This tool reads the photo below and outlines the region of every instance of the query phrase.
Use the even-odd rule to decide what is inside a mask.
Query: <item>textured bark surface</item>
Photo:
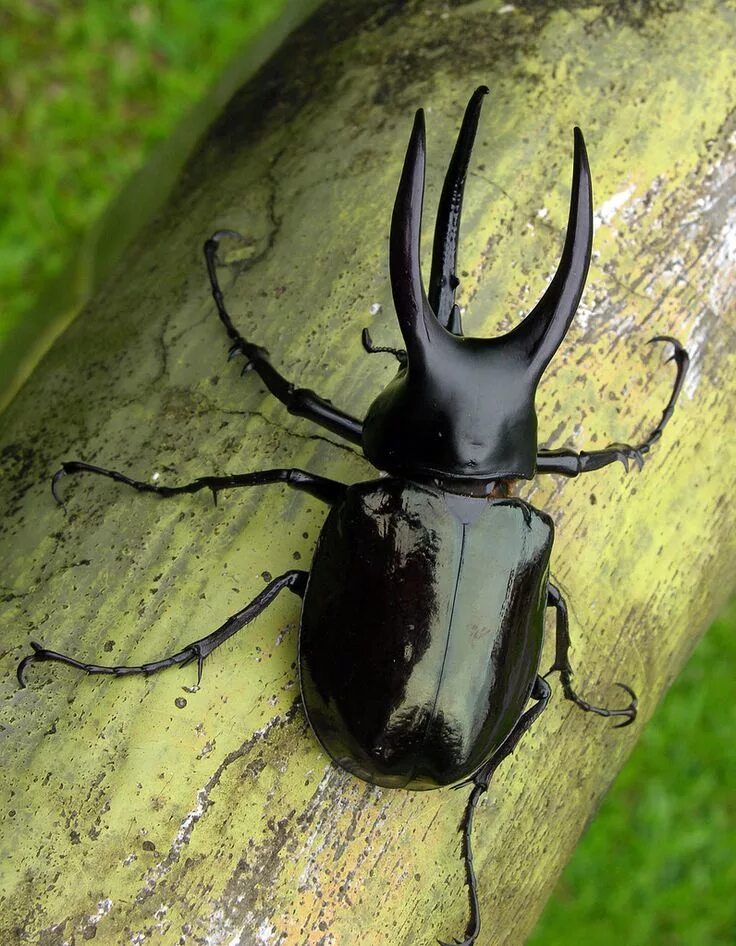
[[[673,369],[646,340],[656,333],[677,334],[694,359],[678,413],[641,474],[611,467],[580,481],[542,478],[521,491],[557,522],[553,575],[570,596],[577,688],[592,700],[614,699],[613,680],[628,680],[641,695],[640,723],[621,732],[563,702],[555,682],[553,703],[499,774],[476,819],[475,844],[484,920],[480,944],[522,944],[577,839],[660,697],[734,582],[736,170],[734,11],[730,4],[534,4],[531,13],[493,2],[356,2],[329,3],[232,102],[185,173],[167,210],[119,266],[109,283],[53,348],[0,421],[3,669],[0,939],[3,943],[208,944],[417,944],[461,934],[468,914],[457,828],[466,792],[381,792],[331,767],[311,736],[299,706],[295,669],[298,602],[288,595],[209,660],[198,692],[193,668],[113,682],[54,666],[31,667],[28,690],[18,691],[13,673],[30,640],[110,663],[156,658],[215,627],[263,587],[264,575],[307,564],[326,511],[314,500],[274,487],[223,495],[217,508],[203,495],[162,502],[89,477],[65,483],[68,516],[52,504],[47,480],[62,459],[79,458],[173,483],[205,473],[294,465],[352,482],[374,475],[356,451],[283,411],[252,374],[239,379],[211,304],[200,255],[201,240],[217,227],[237,228],[248,242],[232,246],[221,274],[233,316],[246,334],[267,347],[286,374],[360,416],[394,369],[390,359],[364,356],[358,335],[366,324],[379,345],[399,340],[388,289],[386,238],[396,184],[415,106],[428,108],[427,234],[465,99],[481,80],[492,86],[469,180],[461,248],[466,331],[482,335],[508,326],[537,300],[559,256],[570,177],[572,124],[584,127],[591,160],[597,216],[594,260],[579,316],[540,388],[538,411],[545,444],[591,447],[642,436],[655,423],[669,393]]]

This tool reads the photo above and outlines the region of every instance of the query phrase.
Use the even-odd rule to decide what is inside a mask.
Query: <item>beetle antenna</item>
[[[406,365],[408,360],[406,351],[386,346],[374,346],[371,336],[368,329],[364,328],[361,334],[361,339],[364,350],[369,354],[376,353],[385,353],[392,354],[399,362],[402,366]]]
[[[465,183],[471,154],[475,139],[483,100],[489,92],[488,86],[482,85],[475,90],[466,108],[461,127],[444,182],[439,203],[434,236],[431,273],[429,283],[429,303],[436,314],[439,322],[453,334],[462,335],[459,309],[454,304],[455,291],[459,283],[456,273],[458,237]]]

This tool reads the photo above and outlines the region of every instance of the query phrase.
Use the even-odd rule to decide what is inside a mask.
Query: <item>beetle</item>
[[[463,946],[475,943],[481,926],[471,844],[473,814],[495,771],[547,706],[552,688],[539,671],[546,609],[556,612],[555,658],[549,673],[558,672],[564,696],[586,712],[619,719],[618,728],[634,722],[638,699],[626,683],[627,706],[594,706],[573,690],[567,606],[548,574],[555,526],[550,516],[513,495],[514,483],[544,472],[576,477],[618,461],[640,467],[672,416],[688,367],[688,354],[676,339],[660,335],[651,340],[671,343],[677,371],[672,392],[658,424],[642,443],[582,451],[538,449],[535,393],[542,374],[562,342],[578,307],[590,263],[593,227],[591,176],[582,131],[575,127],[571,201],[564,245],[558,269],[536,307],[508,333],[490,339],[465,336],[456,299],[458,238],[465,183],[486,87],[481,85],[470,98],[444,182],[436,220],[428,295],[420,268],[420,236],[425,170],[424,111],[417,111],[401,175],[390,227],[390,282],[405,349],[375,347],[366,329],[361,338],[366,351],[394,354],[398,373],[373,402],[362,422],[307,389],[295,387],[272,365],[267,350],[241,336],[227,310],[215,267],[221,239],[240,237],[234,231],[218,230],[203,246],[214,303],[230,341],[230,357],[240,356],[293,415],[303,416],[356,445],[383,476],[350,486],[300,469],[282,468],[225,476],[204,476],[184,485],[153,484],[78,460],[63,463],[51,482],[54,498],[63,506],[58,490],[62,476],[89,472],[164,498],[210,489],[216,502],[220,490],[279,483],[310,494],[331,507],[319,536],[310,572],[294,568],[271,580],[254,599],[212,632],[168,656],[137,666],[105,666],[81,661],[35,643],[17,669],[21,687],[30,662],[57,661],[92,674],[148,674],[197,661],[199,685],[205,658],[263,611],[284,588],[303,598],[297,654],[302,700],[313,733],[333,762],[365,781],[388,788],[425,790],[472,785],[461,827],[471,910]]]

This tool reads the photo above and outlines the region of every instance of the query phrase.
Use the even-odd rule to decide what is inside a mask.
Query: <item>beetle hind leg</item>
[[[458,788],[472,781],[473,788],[470,794],[461,826],[463,841],[463,852],[470,903],[470,919],[464,940],[454,940],[454,946],[471,946],[476,942],[481,926],[477,884],[473,861],[471,836],[474,814],[480,797],[487,791],[493,775],[498,767],[514,750],[523,736],[546,707],[550,699],[551,691],[549,684],[541,676],[537,676],[531,694],[535,704],[522,715],[505,741],[497,751],[469,780],[454,787]],[[453,946],[440,940],[440,946]]]
[[[116,676],[139,675],[149,675],[176,665],[183,667],[195,661],[198,667],[197,686],[201,681],[204,659],[217,648],[254,619],[267,608],[282,589],[287,588],[302,598],[306,587],[307,572],[300,570],[291,570],[274,579],[244,608],[233,615],[215,631],[191,643],[172,655],[140,665],[99,665],[82,662],[70,656],[47,649],[35,641],[31,643],[33,652],[21,660],[17,669],[17,676],[20,687],[25,688],[25,671],[30,664],[36,662],[55,662],[69,665],[88,674],[99,674]]]
[[[476,940],[480,931],[480,905],[478,901],[478,883],[473,865],[473,848],[470,840],[470,836],[473,829],[473,817],[481,795],[487,790],[488,785],[476,784],[470,794],[460,829],[463,836],[463,856],[465,860],[465,870],[470,900],[470,921],[467,927],[467,934],[464,940],[453,939],[452,943],[447,943],[443,940],[438,939],[439,946],[471,946]]]
[[[438,940],[439,946],[472,946],[480,932],[480,912],[477,889],[477,879],[474,871],[471,838],[474,813],[481,795],[486,791],[486,787],[476,784],[473,789],[469,798],[461,826],[463,841],[463,851],[470,902],[471,916],[467,929],[467,934],[464,940],[453,939],[453,944]]]
[[[636,720],[638,701],[635,693],[627,684],[617,683],[631,698],[627,707],[614,708],[595,706],[579,696],[572,687],[571,680],[573,671],[569,659],[570,640],[567,607],[562,595],[556,586],[548,584],[547,605],[556,609],[556,641],[555,660],[548,673],[559,672],[565,698],[569,700],[585,712],[590,712],[603,717],[624,717],[614,728],[624,728]]]

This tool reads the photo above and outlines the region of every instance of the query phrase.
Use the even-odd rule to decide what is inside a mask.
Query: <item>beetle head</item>
[[[390,241],[390,273],[394,302],[407,354],[396,376],[372,404],[364,421],[363,443],[365,454],[377,468],[407,475],[427,474],[448,479],[531,478],[536,470],[537,424],[534,402],[538,382],[565,335],[581,297],[590,260],[593,223],[590,173],[582,133],[575,127],[573,181],[567,232],[560,264],[548,288],[534,309],[510,333],[490,339],[463,336],[459,310],[455,304],[457,241],[465,179],[483,98],[488,90],[481,86],[471,97],[444,184],[435,229],[429,298],[425,292],[420,265],[420,237],[425,167],[424,111],[417,111],[393,211]]]

